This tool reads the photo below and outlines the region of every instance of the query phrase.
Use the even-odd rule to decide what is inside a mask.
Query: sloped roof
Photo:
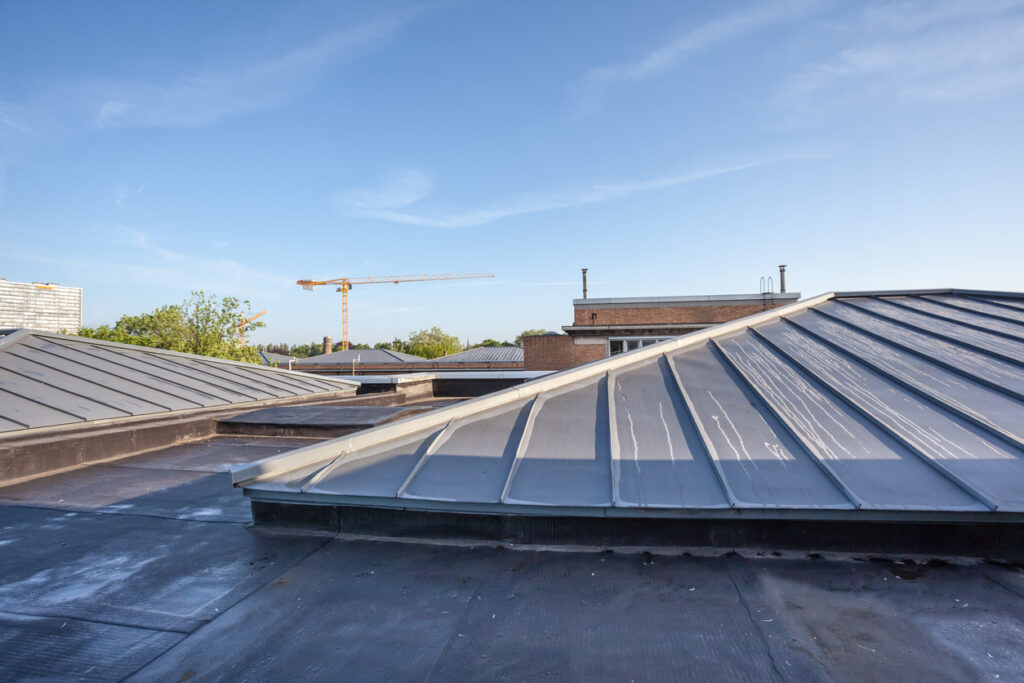
[[[357,383],[226,360],[79,337],[24,329],[0,337],[0,434],[38,428],[257,402],[306,395],[355,392]]]
[[[479,347],[431,360],[436,363],[523,363],[524,358],[523,348],[512,345],[488,347]]]
[[[283,354],[266,351],[259,351],[258,353],[261,364],[273,366],[276,363],[278,367],[288,368],[289,362],[293,360],[293,357]]]
[[[849,516],[887,519],[938,513],[947,516],[1024,512],[1024,294],[937,290],[827,294],[559,373],[520,386],[389,425],[235,468],[231,476],[254,497],[284,501],[510,513],[516,511],[603,516],[652,515],[832,518]]]
[[[350,364],[354,361],[365,364],[401,364],[426,361],[428,359],[401,352],[383,349],[349,349],[297,360],[296,365],[313,365]]]

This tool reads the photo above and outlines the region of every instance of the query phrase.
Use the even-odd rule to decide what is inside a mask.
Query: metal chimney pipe
[[[333,349],[333,339],[329,336],[325,336],[323,339],[323,353],[326,354],[332,353]]]
[[[786,293],[786,286],[785,275],[786,265],[779,265],[780,279],[780,293]]]
[[[588,268],[582,268],[582,273],[583,295],[583,299],[586,299],[588,295],[587,288],[587,276]]]

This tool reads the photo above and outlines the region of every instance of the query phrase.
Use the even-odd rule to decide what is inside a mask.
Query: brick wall
[[[648,307],[630,307],[618,306],[609,308],[585,307],[575,306],[574,317],[574,325],[580,326],[591,325],[632,325],[686,323],[719,323],[762,312],[766,307],[759,302],[755,304],[707,304]],[[782,306],[786,302],[776,302]],[[596,319],[592,317],[596,313]]]
[[[577,364],[575,353],[573,339],[566,335],[539,335],[523,337],[524,355],[524,370],[561,370]]]
[[[604,343],[604,339],[601,339],[601,343],[574,344],[574,349],[575,365],[579,365],[603,358],[605,357],[606,351],[606,347]]]

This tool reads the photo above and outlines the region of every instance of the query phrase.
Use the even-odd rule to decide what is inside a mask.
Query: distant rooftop
[[[354,361],[358,363],[369,364],[402,364],[428,361],[428,359],[396,351],[384,349],[349,349],[297,360],[296,365],[345,364],[350,364]]]
[[[440,363],[522,363],[524,359],[523,348],[512,345],[504,345],[502,346],[488,346],[475,348],[443,357],[435,358],[430,362]]]
[[[717,303],[722,304],[746,302],[754,302],[761,303],[766,299],[778,302],[790,302],[798,300],[800,296],[800,292],[793,292],[779,293],[763,293],[723,295],[663,296],[599,298],[573,299],[574,306],[591,306],[615,304],[661,304],[665,305],[682,304],[713,304]]]

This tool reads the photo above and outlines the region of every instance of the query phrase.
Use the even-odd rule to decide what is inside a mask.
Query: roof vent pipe
[[[786,265],[779,265],[780,281],[780,293],[786,293],[786,286],[785,275]]]
[[[325,336],[323,339],[323,353],[326,354],[332,353],[333,349],[333,339],[329,336]]]
[[[587,290],[587,276],[588,268],[582,268],[582,273],[583,295],[583,299],[586,299],[588,295]]]

